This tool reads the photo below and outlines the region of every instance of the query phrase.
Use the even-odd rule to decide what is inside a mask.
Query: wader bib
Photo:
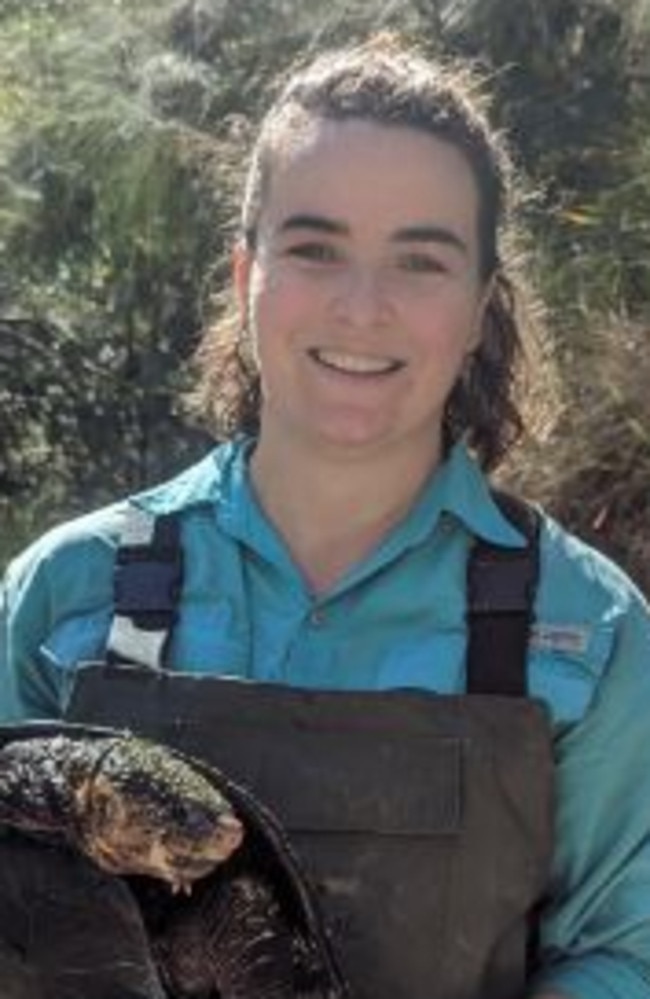
[[[163,668],[180,582],[178,524],[175,518],[152,518],[136,510],[118,552],[115,613],[107,662],[80,666],[66,719],[86,723],[124,726],[212,762],[231,778],[248,786],[280,817],[319,894],[332,943],[354,999],[517,999],[522,996],[531,954],[532,915],[541,902],[547,883],[551,846],[552,802],[552,762],[548,720],[542,706],[525,697],[525,654],[536,573],[536,544],[523,553],[477,542],[470,562],[468,582],[468,696],[444,696],[412,690],[373,692],[311,691],[211,676],[182,674]]]

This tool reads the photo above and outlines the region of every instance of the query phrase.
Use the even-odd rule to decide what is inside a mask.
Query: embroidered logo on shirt
[[[575,655],[582,655],[587,651],[590,635],[590,630],[587,626],[567,624],[559,625],[535,624],[532,629],[530,643],[532,647],[543,651],[556,652],[562,652]]]

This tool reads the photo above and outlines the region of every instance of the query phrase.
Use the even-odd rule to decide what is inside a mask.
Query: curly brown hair
[[[491,279],[491,296],[485,311],[481,341],[450,395],[442,424],[445,449],[463,437],[486,470],[494,469],[525,430],[520,398],[525,342],[534,339],[533,313],[523,307],[527,291],[513,246],[513,171],[503,138],[487,121],[482,83],[466,64],[434,63],[394,39],[383,36],[361,45],[326,53],[291,74],[261,124],[250,160],[241,213],[241,239],[254,251],[261,211],[278,155],[304,123],[314,118],[333,120],[361,119],[382,125],[415,128],[452,144],[464,155],[471,168],[479,194],[479,264],[483,280]],[[195,408],[209,417],[221,438],[241,432],[255,435],[259,428],[261,397],[259,376],[232,308],[224,310],[219,322],[207,330],[198,351],[199,381],[193,396]]]

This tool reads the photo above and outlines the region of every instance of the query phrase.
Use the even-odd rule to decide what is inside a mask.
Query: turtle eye
[[[214,826],[214,819],[204,808],[188,803],[184,803],[176,812],[174,816],[175,819],[184,832],[194,837],[207,836],[213,832]]]

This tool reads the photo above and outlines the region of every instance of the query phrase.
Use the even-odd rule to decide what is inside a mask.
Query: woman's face
[[[275,440],[356,454],[396,447],[407,448],[427,461],[438,456],[445,403],[468,355],[478,343],[487,290],[479,275],[478,192],[470,167],[460,152],[448,143],[408,127],[388,127],[356,119],[340,122],[315,119],[276,157],[262,209],[255,252],[239,248],[235,255],[235,282],[243,318],[252,337],[260,369],[262,389],[261,444]]]

